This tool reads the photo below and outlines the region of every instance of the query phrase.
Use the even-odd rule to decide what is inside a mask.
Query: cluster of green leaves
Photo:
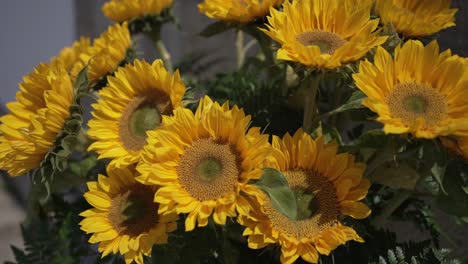
[[[22,234],[24,242],[24,250],[14,246],[12,248],[16,262],[5,262],[5,264],[11,264],[15,263],[20,264],[74,264],[82,263],[85,256],[94,257],[98,256],[97,252],[88,246],[85,235],[80,229],[78,224],[81,219],[78,215],[80,213],[80,209],[87,206],[82,198],[73,204],[67,203],[63,199],[56,195],[52,195],[47,205],[50,208],[43,207],[40,213],[30,217],[26,223],[22,225]]]

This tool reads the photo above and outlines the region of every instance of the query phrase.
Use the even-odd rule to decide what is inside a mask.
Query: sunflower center
[[[207,158],[199,163],[198,168],[197,166],[198,172],[199,177],[200,175],[200,179],[206,181],[206,182],[210,182],[214,180],[218,177],[219,177],[222,172],[222,165],[218,160],[210,158]]]
[[[159,126],[162,120],[161,115],[157,109],[150,105],[145,105],[135,111],[130,118],[130,128],[133,134],[137,137],[142,137],[142,138],[146,137],[146,132],[155,128]]]
[[[443,120],[447,113],[447,105],[446,98],[435,89],[427,85],[415,83],[414,82],[397,84],[386,99],[389,106],[390,113],[396,118],[400,118],[405,125],[409,126],[413,126],[418,119],[423,119],[425,128],[438,123]]]
[[[296,36],[297,41],[298,41],[305,46],[317,46],[320,48],[321,54],[333,54],[335,51],[346,43],[346,41],[338,35],[334,33],[318,30],[310,31],[302,33]]]
[[[229,144],[227,143],[211,139],[199,139],[186,149],[184,153],[182,154],[178,168],[179,181],[183,188],[193,197],[201,201],[217,199],[222,197],[228,193],[234,191],[238,182],[239,173],[240,173],[239,157]]]
[[[162,119],[162,115],[167,115],[171,114],[173,109],[170,98],[165,93],[154,91],[150,94],[136,97],[130,101],[124,111],[123,111],[119,126],[119,135],[122,143],[126,150],[131,151],[138,151],[142,149],[146,143],[146,139],[147,137],[146,132],[154,129],[161,125]]]
[[[142,233],[147,232],[158,222],[158,204],[153,202],[154,192],[151,187],[137,183],[131,189],[124,190],[113,198],[111,203],[111,207],[109,211],[109,220],[115,229],[120,233],[126,234],[132,237],[137,236]]]
[[[274,208],[270,202],[265,203],[265,210],[267,215],[271,221],[274,228],[290,236],[297,238],[308,238],[320,233],[337,224],[338,220],[339,212],[337,199],[334,185],[323,176],[313,171],[305,170],[290,170],[282,173],[286,176],[289,185],[292,189],[296,198],[298,208],[296,219],[291,219]]]

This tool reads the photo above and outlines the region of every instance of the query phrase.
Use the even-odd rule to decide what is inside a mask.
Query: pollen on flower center
[[[162,119],[162,115],[167,115],[172,113],[173,108],[169,96],[161,92],[153,92],[151,94],[143,96],[139,96],[130,101],[122,114],[119,126],[119,133],[123,146],[130,151],[137,151],[142,149],[146,143],[146,132],[157,128],[161,123]]]
[[[414,82],[405,83],[397,84],[387,98],[387,102],[389,106],[390,113],[396,118],[400,118],[405,125],[409,126],[413,126],[418,119],[423,119],[425,128],[426,127],[434,125],[443,120],[447,113],[447,103],[445,97],[440,93],[438,91],[427,85],[422,84],[418,84]]]
[[[227,193],[235,190],[239,175],[239,166],[238,157],[229,144],[211,139],[199,139],[191,144],[193,145],[187,148],[182,156],[178,167],[179,181],[184,189],[195,198],[201,201],[221,198]]]
[[[338,204],[334,185],[323,176],[313,171],[303,170],[291,170],[283,172],[286,177],[290,186],[293,190],[296,197],[298,208],[296,219],[291,219],[277,210],[272,206],[271,202],[267,202],[264,207],[267,215],[271,221],[274,228],[290,236],[297,238],[309,238],[337,224],[339,213]]]
[[[347,42],[343,38],[336,34],[329,32],[318,30],[310,31],[302,33],[296,36],[296,40],[305,46],[318,46],[322,54],[332,54],[339,48]]]
[[[139,183],[134,186],[126,190],[124,190],[113,198],[111,203],[111,207],[109,211],[109,221],[118,232],[129,235],[129,236],[133,237],[148,231],[155,225],[158,223],[158,204],[153,202],[154,192],[151,187]]]

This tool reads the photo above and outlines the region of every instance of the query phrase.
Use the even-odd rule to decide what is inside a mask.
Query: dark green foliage
[[[283,89],[285,84],[280,75],[268,77],[264,69],[255,67],[254,61],[251,61],[240,70],[228,73],[219,73],[214,80],[208,81],[197,85],[211,97],[220,102],[229,101],[231,105],[235,104],[243,108],[246,113],[252,115],[252,126],[258,126],[263,128],[266,133],[274,133],[281,136],[287,132],[293,133],[302,125],[302,113],[290,108],[287,103],[288,96],[283,94]]]
[[[401,247],[397,247],[394,249],[389,249],[386,256],[379,256],[378,262],[371,262],[371,264],[460,264],[462,263],[458,260],[448,257],[450,250],[445,249],[435,250],[437,249],[426,248],[422,250],[417,255],[407,254]]]
[[[80,229],[78,224],[81,219],[78,215],[84,204],[82,200],[75,204],[67,203],[57,196],[52,196],[49,210],[53,210],[55,214],[47,214],[44,210],[40,216],[30,219],[30,221],[22,225],[22,234],[24,242],[24,251],[14,246],[12,248],[16,262],[5,262],[7,263],[30,264],[70,264],[81,263],[82,257],[97,254],[88,247],[85,235]]]

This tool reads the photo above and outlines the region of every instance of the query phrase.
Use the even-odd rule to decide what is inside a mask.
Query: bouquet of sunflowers
[[[174,63],[161,38],[161,27],[177,21],[171,10],[173,0],[109,0],[103,7],[103,13],[116,22],[94,41],[84,37],[24,77],[14,102],[7,104],[9,113],[0,118],[0,167],[12,176],[28,174],[32,182],[26,221],[22,224],[24,247],[12,247],[17,263],[355,263],[401,264],[406,263],[463,263],[440,245],[440,236],[446,236],[432,213],[439,209],[452,217],[461,227],[468,222],[468,83],[468,59],[440,50],[434,34],[455,24],[455,12],[450,0],[206,0],[198,5],[199,12],[215,20],[199,34],[208,37],[230,30],[236,32],[237,68],[205,80],[192,73],[197,58]],[[131,38],[138,33],[152,39],[161,59],[146,62],[136,50]],[[394,219],[414,223],[427,238],[398,241],[391,223]]]

